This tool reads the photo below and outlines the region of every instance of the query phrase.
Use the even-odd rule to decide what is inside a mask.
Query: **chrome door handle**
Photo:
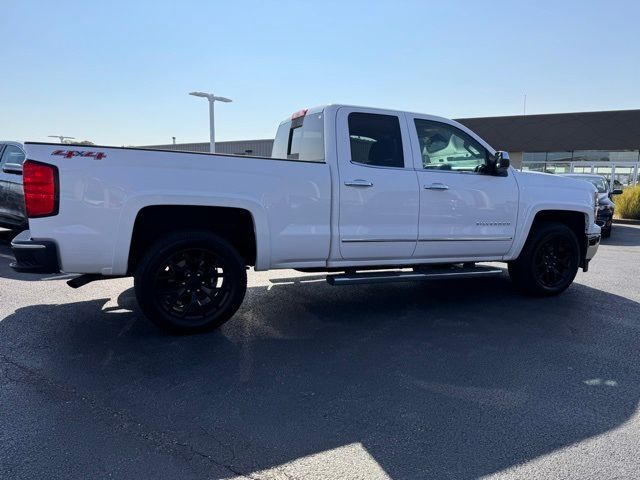
[[[345,186],[360,187],[372,187],[373,183],[369,181],[361,179],[354,179],[356,180],[349,181],[345,181],[344,184]]]
[[[449,188],[449,186],[439,182],[437,183],[433,183],[430,185],[425,185],[424,187],[425,189],[434,190],[448,190]]]

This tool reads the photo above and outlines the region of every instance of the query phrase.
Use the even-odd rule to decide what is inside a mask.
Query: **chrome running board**
[[[452,279],[486,277],[503,275],[503,270],[499,268],[484,266],[475,266],[471,267],[455,267],[447,268],[429,267],[407,271],[398,270],[369,272],[357,272],[334,275],[330,275],[326,277],[328,283],[335,286],[340,285],[348,285],[401,282]]]

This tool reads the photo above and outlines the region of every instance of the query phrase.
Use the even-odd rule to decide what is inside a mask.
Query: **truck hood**
[[[518,184],[520,201],[522,208],[540,210],[562,210],[579,211],[588,216],[590,225],[595,223],[595,196],[597,189],[591,183],[567,177],[544,173],[532,172],[514,171],[514,176]]]
[[[609,198],[608,193],[599,193],[599,204],[601,205],[605,205],[614,204],[614,202]]]
[[[522,187],[547,188],[549,194],[549,198],[554,198],[559,194],[561,195],[565,192],[572,191],[579,192],[581,195],[587,193],[590,200],[592,202],[594,192],[598,191],[593,185],[585,181],[557,175],[546,173],[514,170],[517,182]]]

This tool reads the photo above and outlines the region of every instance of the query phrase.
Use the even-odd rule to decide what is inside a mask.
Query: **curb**
[[[640,225],[640,220],[628,219],[620,219],[614,218],[613,221],[613,223],[619,224],[632,225]]]

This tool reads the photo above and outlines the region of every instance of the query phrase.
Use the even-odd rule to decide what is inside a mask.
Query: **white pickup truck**
[[[25,272],[61,272],[86,274],[69,281],[73,288],[104,277],[133,276],[138,303],[149,320],[174,331],[191,332],[213,329],[229,319],[240,306],[246,291],[248,266],[258,270],[281,269],[327,272],[327,280],[333,285],[502,275],[503,270],[475,262],[507,262],[510,277],[521,290],[536,295],[555,295],[568,288],[580,267],[586,270],[600,243],[600,229],[595,222],[598,195],[594,187],[586,182],[551,175],[520,172],[509,166],[508,154],[498,152],[471,131],[455,121],[429,115],[341,105],[332,105],[297,112],[279,126],[271,158],[110,147],[27,143],[23,177],[29,228],[13,239],[14,270]]]

